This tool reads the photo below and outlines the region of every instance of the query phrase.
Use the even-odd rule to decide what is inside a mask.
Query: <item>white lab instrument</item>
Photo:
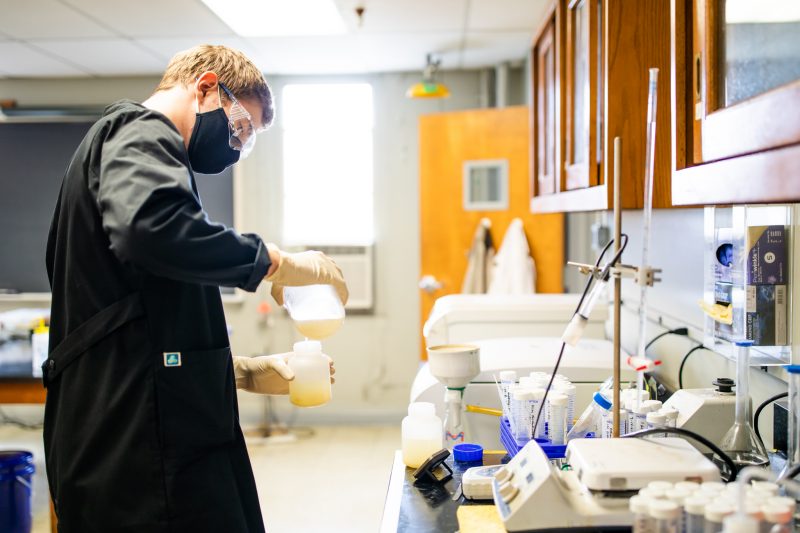
[[[785,468],[780,477],[788,473],[791,468],[800,463],[800,365],[788,365],[786,368],[788,375],[788,400],[789,410],[787,448],[787,460]]]
[[[452,294],[437,299],[423,328],[423,334],[427,346],[457,343],[469,343],[477,340],[529,336],[560,336],[566,323],[571,319],[579,300],[579,294],[539,294],[517,295],[483,294]],[[594,310],[583,335],[592,338],[605,338],[605,323],[608,318],[608,306],[599,306]]]
[[[500,403],[495,376],[504,370],[515,370],[519,376],[526,376],[531,372],[552,372],[561,344],[559,337],[524,337],[520,338],[491,339],[472,342],[480,349],[480,372],[464,391],[464,403],[499,409]],[[591,400],[593,394],[611,374],[613,346],[610,341],[598,339],[584,339],[575,347],[566,347],[559,371],[566,376],[574,386],[575,399],[572,406],[582,410]],[[426,401],[436,404],[437,412],[444,412],[444,385],[431,374],[432,361],[422,364],[413,382],[409,402]],[[469,441],[482,445],[486,449],[497,449],[502,447],[499,437],[499,420],[495,417],[470,413],[465,420],[465,428]],[[623,366],[622,373],[623,380],[635,380],[635,372]],[[554,383],[554,390],[558,390],[557,379]]]
[[[291,403],[300,407],[314,407],[326,404],[331,398],[330,365],[328,357],[322,353],[320,341],[302,341],[294,344],[293,353],[288,362],[289,366],[295,374],[295,378],[289,382],[289,398]]]
[[[568,444],[566,461],[573,470],[557,470],[536,443],[530,442],[502,469],[496,473],[493,483],[494,500],[507,531],[525,531],[553,528],[618,526],[632,526],[634,517],[629,510],[629,496],[653,480],[704,480],[719,479],[719,472],[715,465],[682,439],[667,438],[663,439],[578,439]]]
[[[428,368],[431,375],[442,385],[447,388],[444,390],[445,414],[444,437],[446,446],[451,447],[456,444],[465,442],[464,413],[464,407],[463,400],[465,388],[481,371],[480,350],[478,346],[467,344],[448,344],[437,346],[428,347]],[[471,436],[469,441],[476,442]]]
[[[688,430],[700,434],[716,445],[720,445],[725,434],[734,422],[736,399],[732,392],[709,388],[707,389],[682,389],[675,392],[664,404],[664,408],[674,409],[678,411],[676,427]],[[705,452],[709,450],[704,446],[696,442],[698,449]]]
[[[483,466],[470,468],[462,475],[462,490],[463,494],[467,499],[476,500],[492,500],[493,496],[492,489],[492,484],[495,473],[505,465],[494,465],[492,466]]]
[[[403,461],[406,466],[417,469],[427,459],[442,448],[442,420],[436,416],[435,406],[431,403],[425,402],[418,402],[409,404],[408,411],[408,416],[403,419],[401,426],[401,444]]]

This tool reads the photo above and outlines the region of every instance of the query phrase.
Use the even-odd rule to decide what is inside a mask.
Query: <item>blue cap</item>
[[[792,374],[796,374],[800,373],[800,364],[796,365],[788,365],[784,366],[785,370],[789,373]]]
[[[738,340],[733,343],[737,346],[748,347],[753,346],[754,343],[753,340],[745,339],[741,339],[743,340]]]
[[[469,462],[482,461],[483,457],[483,449],[480,445],[467,443],[461,443],[463,444],[458,444],[453,447],[453,456],[455,461],[464,462]]]
[[[603,408],[607,410],[611,408],[612,403],[603,396],[600,392],[596,392],[593,397],[595,402]]]

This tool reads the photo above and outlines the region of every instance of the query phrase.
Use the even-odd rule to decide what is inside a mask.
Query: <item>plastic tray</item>
[[[509,455],[513,458],[529,441],[529,439],[517,439],[513,436],[509,422],[506,417],[501,417],[500,422],[500,440]],[[566,444],[562,445],[553,445],[548,439],[536,439],[536,441],[545,453],[549,459],[557,459],[565,457],[566,448]]]

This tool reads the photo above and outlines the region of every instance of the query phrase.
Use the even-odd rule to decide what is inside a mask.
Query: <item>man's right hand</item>
[[[349,295],[345,280],[340,269],[332,259],[319,251],[309,251],[297,253],[289,253],[279,250],[275,245],[270,243],[267,247],[271,257],[276,253],[279,258],[276,268],[266,276],[265,280],[272,283],[272,296],[279,305],[283,305],[283,287],[288,286],[301,286],[319,284],[328,284],[333,286],[340,298],[343,304],[346,304]]]

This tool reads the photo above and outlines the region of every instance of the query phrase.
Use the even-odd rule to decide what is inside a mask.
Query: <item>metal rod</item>
[[[614,311],[613,356],[613,428],[612,437],[620,437],[620,419],[621,357],[620,340],[621,330],[620,324],[621,316],[621,276],[614,276],[614,297],[613,301]],[[614,137],[614,169],[613,184],[614,188],[613,197],[615,253],[618,253],[621,245],[621,137]]]

